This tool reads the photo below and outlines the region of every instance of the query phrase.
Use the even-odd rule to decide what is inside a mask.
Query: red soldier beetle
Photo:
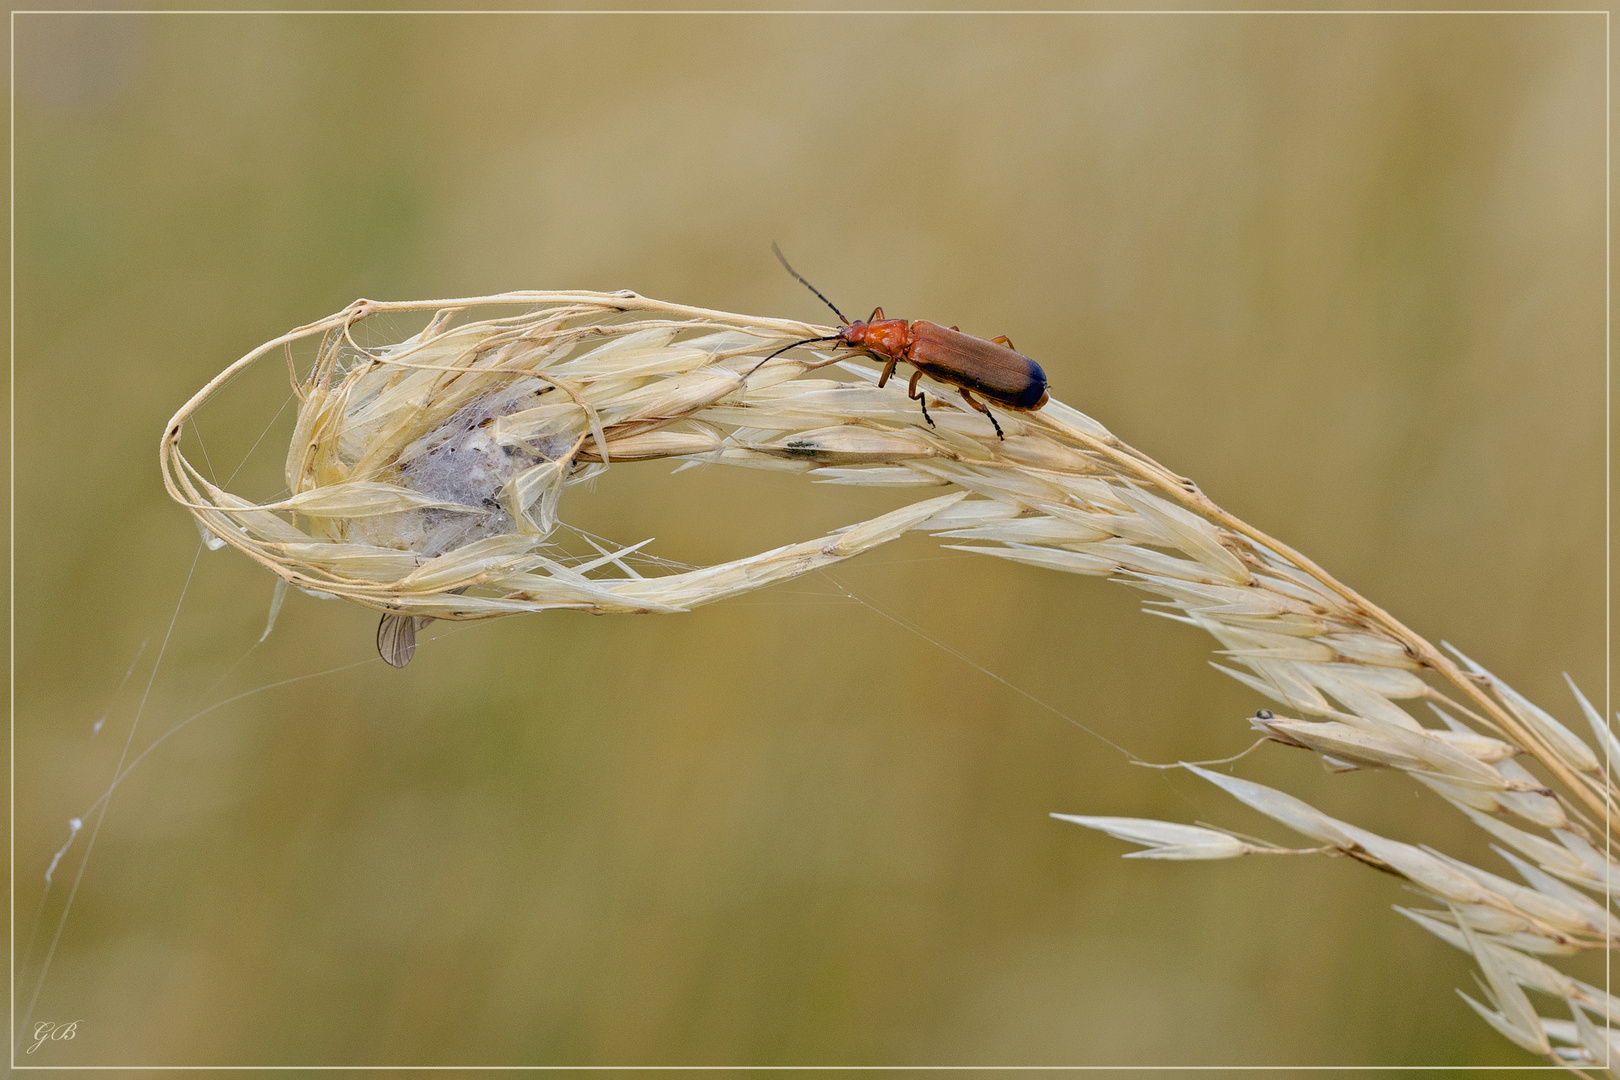
[[[934,427],[918,384],[922,374],[955,386],[970,406],[988,416],[999,438],[1005,438],[997,421],[986,405],[974,397],[974,393],[1014,411],[1036,411],[1048,401],[1047,379],[1039,363],[1015,351],[1006,335],[988,341],[926,320],[887,319],[879,306],[867,320],[853,322],[792,267],[773,242],[772,250],[787,271],[832,309],[844,325],[836,335],[806,339],[777,350],[749,371],[748,376],[773,357],[800,345],[829,340],[886,361],[877,386],[884,387],[901,360],[914,365],[907,396],[920,402],[925,420]]]

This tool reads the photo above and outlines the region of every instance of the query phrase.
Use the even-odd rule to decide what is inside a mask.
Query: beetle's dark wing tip
[[[1037,362],[1029,360],[1029,379],[1014,407],[1026,411],[1038,410],[1047,404],[1049,384],[1044,371]]]

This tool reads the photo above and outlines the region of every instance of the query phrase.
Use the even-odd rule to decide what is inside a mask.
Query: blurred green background
[[[365,297],[407,299],[529,288],[619,288],[716,309],[824,320],[827,313],[771,259],[772,239],[846,312],[924,317],[1012,339],[1047,368],[1054,391],[1432,637],[1450,640],[1564,718],[1577,718],[1559,672],[1604,694],[1605,21],[1599,16],[822,15],[20,16],[15,18],[15,907],[19,955],[44,912],[18,992],[25,1006],[85,845],[82,833],[40,909],[45,866],[111,777],[199,543],[189,516],[165,498],[154,453],[166,418],[212,374],[262,341]],[[1295,841],[1193,778],[1148,772],[939,647],[932,638],[1147,759],[1203,758],[1240,751],[1258,697],[1210,669],[1208,640],[1143,614],[1127,588],[954,554],[916,537],[817,577],[679,617],[534,616],[450,629],[399,672],[375,662],[373,612],[294,594],[260,647],[272,577],[233,551],[201,554],[133,739],[133,753],[212,702],[300,676],[202,716],[157,748],[114,794],[33,1016],[80,1026],[27,1064],[1529,1064],[1463,1006],[1467,958],[1389,911],[1412,898],[1392,879],[1340,861],[1121,862],[1125,844],[1047,818],[1049,811],[1205,820]],[[707,564],[853,522],[900,499],[773,474],[626,464],[564,502],[564,518],[672,559]],[[1496,863],[1458,814],[1387,775],[1329,776],[1305,753],[1270,747],[1237,767],[1369,828]],[[247,453],[289,395],[274,356],[200,417],[210,464],[248,496],[275,494],[291,410]]]

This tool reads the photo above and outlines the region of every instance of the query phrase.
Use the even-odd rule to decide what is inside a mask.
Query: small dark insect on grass
[[[1005,438],[993,414],[973,393],[1015,411],[1036,411],[1047,403],[1049,387],[1043,369],[1033,360],[1015,351],[1006,335],[988,341],[926,320],[887,319],[879,306],[867,320],[849,321],[835,305],[792,268],[774,242],[771,249],[787,271],[831,308],[845,326],[837,334],[798,341],[766,357],[761,363],[802,344],[829,340],[886,361],[877,386],[884,386],[901,360],[915,367],[908,389],[909,397],[921,402],[924,418],[933,426],[919,382],[924,372],[939,381],[957,386],[966,403],[989,418],[998,436]]]

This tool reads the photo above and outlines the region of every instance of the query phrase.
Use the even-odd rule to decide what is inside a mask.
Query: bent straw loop
[[[1453,698],[1424,683],[1424,693],[1521,745],[1555,777],[1569,811],[1609,819],[1614,799],[1606,786],[1568,765],[1557,751],[1439,650],[1296,550],[1224,511],[1195,485],[1060,402],[1007,417],[1009,439],[997,441],[982,418],[941,396],[931,429],[898,384],[879,391],[875,374],[848,352],[762,370],[769,361],[800,345],[839,340],[834,328],[666,303],[630,293],[554,291],[402,302],[361,301],[262,345],[226,368],[176,411],[159,443],[166,489],[216,535],[293,583],[387,610],[449,618],[480,618],[557,606],[622,611],[609,579],[589,578],[564,587],[556,572],[534,568],[527,541],[480,558],[400,539],[383,518],[312,521],[295,550],[267,533],[294,527],[247,500],[224,505],[180,452],[184,421],[235,375],[269,350],[283,348],[301,409],[287,477],[292,496],[350,479],[416,486],[430,499],[466,503],[431,490],[441,468],[425,456],[437,446],[512,456],[506,500],[549,499],[606,463],[621,439],[635,459],[719,463],[802,472],[837,483],[949,484],[980,497],[921,527],[990,542],[971,549],[1055,569],[1117,577],[1164,598],[1175,616],[1220,635],[1228,655],[1253,671],[1256,683],[1318,718],[1341,715],[1317,682],[1347,711],[1406,726],[1416,724],[1383,695],[1396,684],[1343,678],[1375,668],[1317,671],[1311,663],[1413,666],[1457,687]],[[396,588],[348,571],[380,546],[449,562],[418,579],[436,584]],[[375,314],[432,311],[423,331],[391,347],[360,348],[352,327]],[[681,336],[642,339],[640,367],[615,369],[610,348],[637,333]],[[522,387],[526,378],[562,391],[576,420]],[[292,349],[314,340],[315,360],[300,381]],[[400,515],[421,537],[437,527],[426,509]],[[802,378],[829,365],[856,375],[857,382]],[[582,355],[602,358],[564,376],[547,369]],[[680,383],[709,369],[735,382]],[[735,563],[725,591],[757,574]],[[451,598],[440,585],[478,583],[465,597]],[[1337,656],[1333,641],[1362,641],[1349,658]],[[517,481],[519,470],[547,461],[562,463]],[[474,309],[520,308],[472,322]],[[696,363],[676,351],[700,349]]]

